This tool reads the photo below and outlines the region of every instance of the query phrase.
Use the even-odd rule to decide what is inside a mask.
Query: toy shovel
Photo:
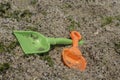
[[[64,38],[52,38],[46,37],[41,34],[37,32],[31,31],[14,31],[14,33],[20,44],[22,48],[26,55],[27,54],[40,53],[44,53],[50,50],[50,45],[62,44],[66,44],[64,45],[68,44],[72,44],[72,40]],[[80,41],[79,44],[82,44],[83,42],[84,41]]]
[[[86,66],[86,61],[82,55],[79,49],[78,48],[78,42],[81,38],[81,36],[78,32],[74,31],[72,31],[70,35],[73,41],[73,46],[70,48],[65,48],[62,53],[63,60],[64,62],[68,67],[78,69],[82,71],[85,70]]]

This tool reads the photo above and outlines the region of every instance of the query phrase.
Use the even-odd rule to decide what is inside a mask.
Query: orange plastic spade
[[[81,35],[76,31],[72,31],[70,35],[73,41],[73,46],[70,48],[65,48],[62,53],[63,59],[63,60],[65,64],[66,65],[71,68],[80,69],[78,70],[84,71],[86,67],[87,62],[86,61],[82,55],[81,52],[78,47],[78,42],[81,38]]]

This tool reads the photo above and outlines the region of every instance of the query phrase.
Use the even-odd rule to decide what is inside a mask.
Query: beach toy
[[[50,49],[50,45],[63,44],[65,45],[72,44],[72,40],[71,39],[61,38],[54,38],[46,37],[43,35],[37,32],[31,31],[13,31],[13,32],[18,40],[22,48],[26,55],[27,54],[42,53],[48,52]],[[83,43],[82,39],[79,43],[79,44],[83,44]]]
[[[78,70],[84,71],[86,67],[86,63],[87,65],[85,58],[83,57],[81,52],[78,47],[78,42],[81,38],[81,35],[76,31],[72,31],[70,35],[73,41],[73,46],[70,48],[65,48],[62,53],[63,61],[65,64],[66,65],[71,68],[80,69]]]

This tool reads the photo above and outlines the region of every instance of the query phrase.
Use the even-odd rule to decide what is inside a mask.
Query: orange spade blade
[[[69,49],[64,49],[62,54],[63,58],[63,60],[65,64],[66,65],[71,68],[80,69],[78,70],[84,71],[86,67],[86,61],[83,56],[79,56],[74,54],[74,52],[73,52]]]

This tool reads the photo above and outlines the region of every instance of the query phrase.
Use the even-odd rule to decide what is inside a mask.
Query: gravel
[[[120,53],[120,42],[119,44],[120,38],[120,1],[118,0],[105,0],[107,1],[101,0],[93,0],[94,2],[86,0],[85,1],[81,0],[82,1],[76,0],[34,0],[0,0],[0,4],[2,3],[6,4],[7,2],[11,5],[11,9],[5,10],[5,12],[0,15],[0,45],[3,44],[2,46],[4,49],[3,51],[0,51],[0,64],[7,63],[10,65],[9,69],[3,70],[5,71],[0,71],[0,80],[120,80],[120,57],[119,59]],[[81,50],[83,55],[87,61],[87,67],[85,71],[83,72],[73,69],[71,69],[64,65],[61,59],[61,55],[63,48],[71,47],[71,45],[67,46],[51,46],[51,50],[45,55],[28,55],[26,56],[23,52],[18,42],[13,34],[12,35],[13,30],[31,30],[39,32],[44,35],[50,37],[61,37],[70,38],[69,34],[70,32],[70,25],[75,25],[71,28],[73,28],[79,32],[80,32],[85,42],[83,45],[79,46],[80,50]],[[50,56],[51,60],[54,63],[52,67],[49,65],[49,61],[42,59],[43,56]],[[103,25],[103,23],[102,23],[106,17],[112,17],[112,22]],[[26,16],[20,16],[24,10],[28,10],[33,14],[25,13],[23,14]],[[19,11],[17,17],[9,16],[11,15],[15,15],[13,11]],[[11,43],[12,43],[16,41],[16,45],[11,47]],[[71,23],[70,19],[75,22],[75,24]],[[1,16],[3,15],[7,15],[5,16]],[[1,6],[0,9],[1,11]],[[1,50],[1,46],[0,49]]]

